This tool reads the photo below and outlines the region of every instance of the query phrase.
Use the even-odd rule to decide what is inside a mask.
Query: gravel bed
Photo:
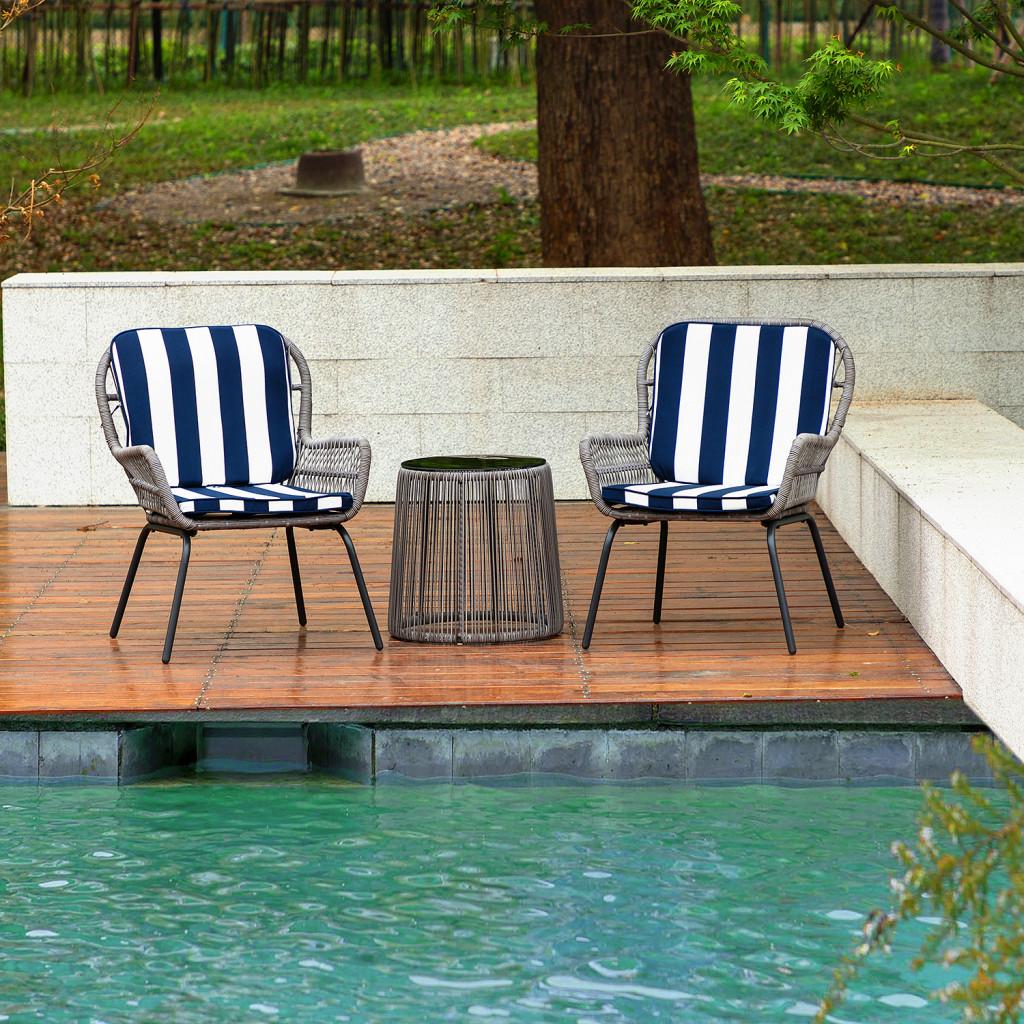
[[[928,205],[1011,206],[1024,204],[1024,190],[1005,188],[977,188],[953,185],[940,185],[924,182],[910,182],[825,178],[817,179],[799,178],[776,175],[747,174],[743,175],[702,175],[702,184],[728,188],[758,189],[770,192],[836,194],[854,196],[869,201],[897,205]]]
[[[371,221],[394,216],[402,217],[473,204],[532,199],[538,194],[536,165],[490,156],[471,144],[478,137],[531,126],[533,122],[507,122],[484,125],[469,125],[441,131],[423,131],[362,143],[368,191],[340,197],[307,198],[281,195],[277,190],[294,184],[294,161],[161,183],[127,192],[103,203],[113,210],[147,220],[182,223],[289,224]],[[724,188],[848,195],[887,205],[943,205],[998,206],[1024,204],[1024,190],[975,188],[914,182],[799,178],[776,175],[747,174],[739,175],[702,175],[702,185]]]
[[[485,125],[469,125],[441,131],[420,131],[361,144],[368,191],[345,196],[312,198],[280,195],[278,189],[294,185],[295,161],[244,170],[165,182],[128,192],[108,201],[110,209],[146,219],[181,223],[222,222],[237,224],[274,224],[347,222],[389,215],[403,216],[475,203],[488,204],[509,197],[517,201],[537,195],[536,167],[531,163],[498,159],[471,145],[477,137],[527,126],[531,123],[504,122]]]

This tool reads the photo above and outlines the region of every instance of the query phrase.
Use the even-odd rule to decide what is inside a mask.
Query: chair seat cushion
[[[657,483],[644,483],[609,485],[602,488],[602,495],[609,504],[636,506],[658,511],[689,511],[712,512],[749,511],[769,509],[773,502],[779,487],[683,483],[666,481]]]
[[[222,512],[250,515],[305,514],[327,511],[344,511],[351,508],[354,499],[350,493],[324,493],[284,484],[261,484],[263,485],[174,487],[170,488],[182,513],[194,515]]]

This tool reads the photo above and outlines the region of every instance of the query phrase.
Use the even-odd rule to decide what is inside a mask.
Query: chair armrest
[[[838,430],[825,435],[807,433],[799,434],[792,443],[778,494],[766,518],[777,518],[792,509],[805,505],[815,499],[818,480],[839,437]]]
[[[620,483],[657,482],[650,464],[646,438],[640,434],[602,434],[584,437],[580,442],[579,451],[591,496],[600,511],[611,515],[611,510],[602,498],[602,488],[609,484]]]
[[[305,437],[299,437],[295,468],[289,483],[296,486],[323,491],[346,491],[353,495],[353,515],[363,502],[368,481],[371,458],[370,443],[364,438],[332,438],[313,441]]]
[[[144,445],[126,447],[111,446],[112,454],[124,470],[135,492],[140,505],[148,513],[155,514],[184,530],[194,530],[195,524],[182,514],[173,496],[164,470],[158,456],[152,447]]]

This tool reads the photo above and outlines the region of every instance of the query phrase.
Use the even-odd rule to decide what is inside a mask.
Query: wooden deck
[[[780,552],[800,651],[792,658],[786,652],[762,531],[758,525],[702,523],[673,527],[662,625],[650,623],[658,528],[628,527],[617,538],[592,649],[583,653],[579,641],[606,521],[587,503],[561,503],[557,509],[567,605],[565,633],[554,640],[532,644],[455,648],[388,641],[380,654],[372,646],[341,543],[332,533],[298,535],[309,624],[305,631],[296,625],[284,532],[255,531],[196,539],[172,664],[162,666],[160,652],[179,548],[176,538],[152,536],[118,640],[108,639],[107,630],[142,517],[138,510],[105,508],[29,509],[0,508],[0,715],[261,711],[286,708],[298,717],[317,709],[471,705],[567,705],[700,702],[961,701],[959,689],[923,642],[822,516],[822,529],[847,619],[846,630],[835,629],[807,531],[796,526],[780,531]],[[381,625],[385,630],[392,510],[371,505],[351,525]]]

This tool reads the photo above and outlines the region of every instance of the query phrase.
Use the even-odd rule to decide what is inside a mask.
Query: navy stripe
[[[721,497],[716,498],[705,497],[701,496],[696,499],[696,511],[717,512],[724,511]]]
[[[206,497],[215,498],[228,497],[220,492],[216,487],[200,485],[192,485],[185,488],[196,494],[202,495]],[[190,498],[180,498],[177,500],[194,500]]]
[[[721,482],[724,474],[724,466],[736,329],[735,325],[714,324],[711,333],[698,468],[698,484]]]
[[[175,434],[176,438],[179,485],[185,486],[202,481],[202,469],[194,365],[185,329],[165,329],[161,332],[169,366]]]
[[[300,495],[290,495],[274,491],[261,485],[256,485],[248,484],[244,489],[256,496],[260,496],[272,500],[290,500],[294,497],[300,497]],[[305,492],[315,494],[319,492]],[[297,487],[296,490],[302,490]]]
[[[119,385],[119,391],[128,426],[126,440],[128,445],[153,445],[152,418],[147,375],[137,331],[127,331],[115,336],[110,347],[116,351],[123,379],[119,381],[115,372],[115,380]]]
[[[288,479],[294,467],[293,435],[290,420],[290,379],[288,357],[282,336],[274,329],[257,324],[257,332],[262,352],[265,375],[265,389],[267,417],[272,464],[272,475],[269,482],[276,483]]]
[[[762,485],[767,484],[778,398],[784,326],[762,326],[760,330],[749,449],[745,481],[748,485]]]
[[[657,403],[650,445],[650,459],[655,475],[662,479],[671,480],[675,473],[675,450],[688,323],[673,324],[663,332],[658,344],[659,361],[656,365],[655,376],[655,392]]]
[[[220,397],[220,408],[224,441],[225,482],[245,484],[249,479],[249,467],[240,362],[233,327],[211,327],[210,331],[213,343],[217,365]]]
[[[801,390],[797,429],[798,433],[820,433],[827,403],[830,397],[831,390],[828,375],[830,357],[833,344],[830,338],[818,328],[810,328],[808,332]]]

